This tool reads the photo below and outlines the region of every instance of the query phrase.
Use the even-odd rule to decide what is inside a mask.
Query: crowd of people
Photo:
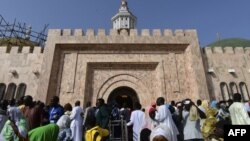
[[[125,120],[128,131],[127,134],[128,141],[194,141],[223,140],[224,130],[223,126],[228,124],[237,125],[250,125],[250,101],[243,103],[241,98],[241,94],[237,93],[233,95],[233,100],[223,101],[217,101],[197,100],[196,103],[189,99],[184,99],[183,101],[167,103],[163,97],[157,98],[155,103],[144,108],[138,102],[134,103],[133,108],[129,108],[125,102],[121,107],[115,102],[110,105],[105,103],[104,99],[98,98],[95,106],[91,106],[91,102],[87,102],[83,109],[81,105],[80,101],[76,101],[74,107],[69,103],[65,104],[63,108],[59,103],[59,97],[55,96],[51,99],[50,104],[46,105],[39,101],[33,101],[32,97],[28,95],[23,97],[17,101],[14,99],[8,101],[3,99],[0,104],[0,141],[108,141],[110,133],[120,138],[121,134],[120,127],[111,132],[109,128],[109,122],[113,120]]]

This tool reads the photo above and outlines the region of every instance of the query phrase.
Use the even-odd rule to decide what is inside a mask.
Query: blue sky
[[[137,29],[141,29],[145,28],[152,29],[192,29],[197,29],[199,40],[202,47],[216,40],[216,33],[219,33],[221,38],[238,37],[250,39],[250,0],[127,0],[131,11],[138,17],[137,25]],[[121,0],[1,0],[0,5],[0,13],[8,22],[13,22],[15,18],[20,22],[24,22],[32,26],[34,30],[41,30],[45,24],[49,24],[49,28],[69,28],[73,29],[78,28],[86,29],[91,28],[96,29],[103,28],[108,29],[112,28],[111,17],[117,13],[120,6]]]

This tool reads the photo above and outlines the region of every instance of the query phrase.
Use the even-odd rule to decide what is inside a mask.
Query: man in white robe
[[[0,141],[4,141],[4,139],[0,133]]]
[[[72,133],[72,140],[75,141],[82,141],[83,130],[82,127],[83,129],[82,122],[83,124],[83,119],[82,114],[83,116],[83,110],[80,106],[80,101],[76,101],[75,106],[72,111],[72,115],[71,113],[70,118],[72,121],[70,126]]]
[[[158,107],[157,112],[156,110],[155,120],[159,122],[159,125],[167,126],[170,130],[171,128],[171,133],[172,139],[173,141],[177,141],[177,136],[179,133],[179,132],[172,118],[172,116],[169,110],[165,104],[165,99],[163,97],[159,97],[156,102]]]
[[[157,139],[155,138],[162,136],[165,140],[169,141],[173,141],[171,133],[171,129],[170,129],[166,126],[160,125],[151,130],[152,131],[150,135],[150,141],[153,141]]]
[[[144,116],[144,112],[141,111],[140,108],[141,110],[141,105],[138,103],[135,104],[135,109],[136,110],[132,111],[131,115],[130,120],[127,124],[127,126],[133,125],[133,141],[139,141],[140,138],[139,137],[141,130],[143,122]]]
[[[229,110],[232,122],[232,125],[250,125],[250,119],[248,114],[245,108],[243,103],[241,103],[241,95],[238,93],[234,94],[233,97],[234,102],[229,108]]]
[[[203,137],[202,135],[200,123],[201,119],[205,119],[206,117],[205,113],[196,106],[195,107],[194,103],[190,101],[192,100],[185,100],[184,104],[184,108],[182,112],[183,124],[183,129],[184,141],[189,141],[194,140],[199,141],[203,141]]]

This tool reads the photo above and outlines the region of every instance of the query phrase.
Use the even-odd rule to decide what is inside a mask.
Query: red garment
[[[150,107],[149,112],[150,113],[157,111],[156,110],[156,108],[152,107]]]
[[[156,108],[156,103],[152,103],[151,106],[151,107]]]

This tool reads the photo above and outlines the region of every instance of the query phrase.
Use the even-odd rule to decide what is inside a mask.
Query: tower
[[[113,29],[116,29],[120,31],[120,30],[125,29],[134,29],[136,25],[136,19],[137,19],[129,10],[128,5],[126,0],[122,0],[121,6],[118,13],[114,16],[112,17]]]

